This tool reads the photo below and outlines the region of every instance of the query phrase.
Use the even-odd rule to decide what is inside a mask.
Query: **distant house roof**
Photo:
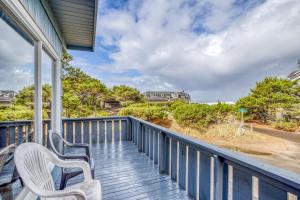
[[[58,25],[65,42],[67,49],[81,50],[94,51],[95,47],[96,27],[97,22],[98,0],[48,0],[48,3],[52,11],[54,17]]]

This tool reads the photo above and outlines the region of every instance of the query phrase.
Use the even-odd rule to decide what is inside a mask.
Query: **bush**
[[[104,117],[109,116],[109,113],[102,110],[97,110],[94,116],[95,117]]]
[[[198,129],[203,130],[205,130],[211,122],[212,122],[213,118],[211,114],[211,108],[209,105],[205,104],[187,104],[178,107],[174,110],[173,115],[174,117],[180,125]]]
[[[173,111],[173,115],[176,120],[180,125],[184,126],[198,129],[202,131],[204,131],[212,124],[223,122],[229,114],[233,113],[235,109],[235,106],[222,103],[216,104],[217,105],[199,104],[190,104],[178,103]],[[171,108],[172,110],[172,105]]]
[[[236,111],[236,107],[237,106],[224,103],[217,103],[219,104],[211,105],[212,113],[213,117],[215,118],[214,121],[220,123],[220,122],[224,122],[227,116],[230,115],[234,114]]]
[[[0,112],[0,121],[8,121],[25,120],[33,120],[34,115],[34,111],[33,110],[28,108],[28,107],[17,105],[19,106],[11,106],[1,107]]]
[[[170,111],[174,111],[176,108],[184,105],[188,105],[185,101],[179,100],[175,100],[177,101],[172,102],[169,109]]]
[[[273,126],[277,129],[291,132],[295,132],[298,128],[298,126],[297,122],[291,121],[287,122],[289,121],[275,121],[277,122],[273,123]]]
[[[118,113],[119,116],[133,116],[146,120],[150,121],[159,120],[163,120],[167,118],[167,115],[163,108],[157,106],[153,106],[145,105],[147,106],[140,105],[136,105],[138,106],[129,106],[121,109]]]

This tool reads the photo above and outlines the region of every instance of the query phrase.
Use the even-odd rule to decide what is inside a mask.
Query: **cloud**
[[[300,45],[298,41],[300,33],[300,2],[296,0],[272,0],[266,1],[258,0],[254,1],[228,0],[221,1],[217,0],[147,0],[141,1],[133,0],[116,6],[106,3],[109,1],[104,1],[100,16],[98,27],[98,39],[101,38],[101,46],[114,46],[116,50],[107,53],[111,63],[95,67],[94,74],[99,69],[115,72],[123,72],[129,70],[137,70],[141,74],[134,78],[123,76],[110,77],[106,80],[109,84],[128,83],[142,90],[155,90],[160,89],[185,90],[190,92],[194,100],[206,101],[227,100],[235,100],[242,96],[246,95],[255,82],[267,76],[275,75],[284,77],[291,71],[296,68],[296,62],[300,55]]]
[[[34,82],[34,50],[33,46],[29,43],[14,30],[10,27],[0,18],[0,28],[1,32],[0,43],[0,90],[12,90],[17,91],[22,88],[26,86],[32,85]]]

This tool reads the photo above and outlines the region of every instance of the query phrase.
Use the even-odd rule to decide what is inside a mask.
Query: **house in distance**
[[[179,92],[165,91],[147,91],[143,93],[147,101],[152,102],[165,102],[179,100],[183,100],[187,102],[190,102],[190,95],[187,93],[183,91]]]
[[[16,95],[16,92],[11,90],[0,90],[0,105],[10,105],[12,101]]]

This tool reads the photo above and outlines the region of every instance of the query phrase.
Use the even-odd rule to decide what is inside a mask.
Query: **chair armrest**
[[[66,146],[73,148],[85,148],[86,154],[89,158],[90,156],[89,145],[85,143],[76,143],[74,144],[69,142],[63,138],[61,136],[61,138]]]
[[[74,159],[79,160],[83,160],[89,163],[90,158],[88,156],[80,155],[60,155],[62,154],[58,155],[58,157],[64,160],[68,160],[71,159],[69,160]]]
[[[40,193],[42,194],[36,194],[39,196],[43,198],[55,198],[71,196],[75,197],[78,200],[85,200],[87,199],[86,195],[82,190],[78,189],[67,190],[67,189],[65,190],[49,191],[44,191]]]
[[[54,155],[52,161],[54,165],[65,168],[81,168],[83,172],[84,177],[84,181],[87,182],[88,182],[92,181],[92,177],[89,163],[85,162],[86,161],[76,160],[64,160],[60,159]]]
[[[76,143],[74,144],[70,143],[66,145],[70,148],[84,148],[87,156],[90,158],[90,153],[89,144],[83,143]]]
[[[14,157],[14,154],[13,154],[9,156],[6,160],[4,165],[6,165],[12,161]]]

